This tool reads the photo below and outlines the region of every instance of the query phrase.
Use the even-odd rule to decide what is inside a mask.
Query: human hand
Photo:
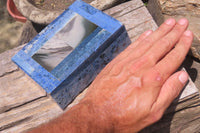
[[[98,121],[97,125],[105,126],[106,129],[112,129],[112,131],[121,133],[128,132],[137,132],[149,125],[159,120],[162,116],[164,112],[170,104],[178,95],[187,81],[188,77],[187,73],[182,71],[175,72],[183,61],[191,45],[193,39],[193,35],[191,31],[186,31],[189,22],[185,19],[182,19],[177,22],[173,19],[169,19],[164,23],[154,32],[148,31],[142,34],[137,41],[132,44],[106,66],[89,87],[88,92],[84,99],[80,103],[80,105],[87,105],[91,114],[95,114],[96,120]]]
[[[173,19],[169,19],[154,32],[148,31],[142,34],[137,41],[132,44],[106,66],[93,82],[88,89],[88,92],[81,102],[56,119],[29,132],[65,132],[76,133],[82,132],[86,133],[91,132],[100,133],[104,132],[127,133],[137,132],[149,125],[159,120],[162,116],[164,112],[173,100],[176,98],[188,79],[187,73],[182,71],[175,72],[183,61],[191,45],[193,38],[192,32],[186,30],[189,22],[185,19],[181,19],[178,23]]]

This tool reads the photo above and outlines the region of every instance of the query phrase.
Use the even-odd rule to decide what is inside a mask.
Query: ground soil
[[[31,4],[35,5],[37,8],[45,10],[63,10],[68,8],[68,6],[69,6],[76,0],[28,0]],[[93,1],[95,0],[82,0],[88,3],[89,3]]]

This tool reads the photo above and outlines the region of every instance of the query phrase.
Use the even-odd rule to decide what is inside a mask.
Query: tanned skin
[[[144,33],[133,43],[120,54],[105,67],[89,87],[88,92],[84,98],[78,104],[56,119],[29,132],[32,133],[86,133],[132,133],[137,132],[157,121],[161,118],[164,112],[170,104],[179,94],[188,79],[188,75],[186,72],[182,71],[175,72],[182,63],[191,45],[193,39],[193,35],[191,31],[187,30],[188,22],[186,19],[182,19],[177,22],[171,18],[166,21],[154,32],[150,30]]]

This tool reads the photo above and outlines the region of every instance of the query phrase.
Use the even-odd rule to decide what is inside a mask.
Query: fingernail
[[[151,34],[153,32],[150,30],[148,31],[146,31],[145,35],[147,36]]]
[[[171,18],[167,20],[164,22],[168,25],[172,25],[174,23],[174,19]]]
[[[183,84],[185,84],[186,83],[188,79],[188,75],[185,73],[181,73],[178,78],[179,78],[179,81]]]
[[[193,35],[192,34],[192,32],[188,30],[184,32],[184,35],[189,36]]]
[[[177,22],[181,25],[185,25],[187,23],[187,19],[183,19],[185,18],[181,19]]]

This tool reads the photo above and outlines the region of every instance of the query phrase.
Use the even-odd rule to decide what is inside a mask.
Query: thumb
[[[155,111],[156,110],[160,112],[160,110],[163,114],[164,112],[172,102],[179,94],[185,85],[188,80],[188,76],[189,77],[187,73],[183,71],[178,71],[180,72],[177,72],[168,78],[164,84],[161,89],[158,97],[155,103],[154,104],[152,109]]]

